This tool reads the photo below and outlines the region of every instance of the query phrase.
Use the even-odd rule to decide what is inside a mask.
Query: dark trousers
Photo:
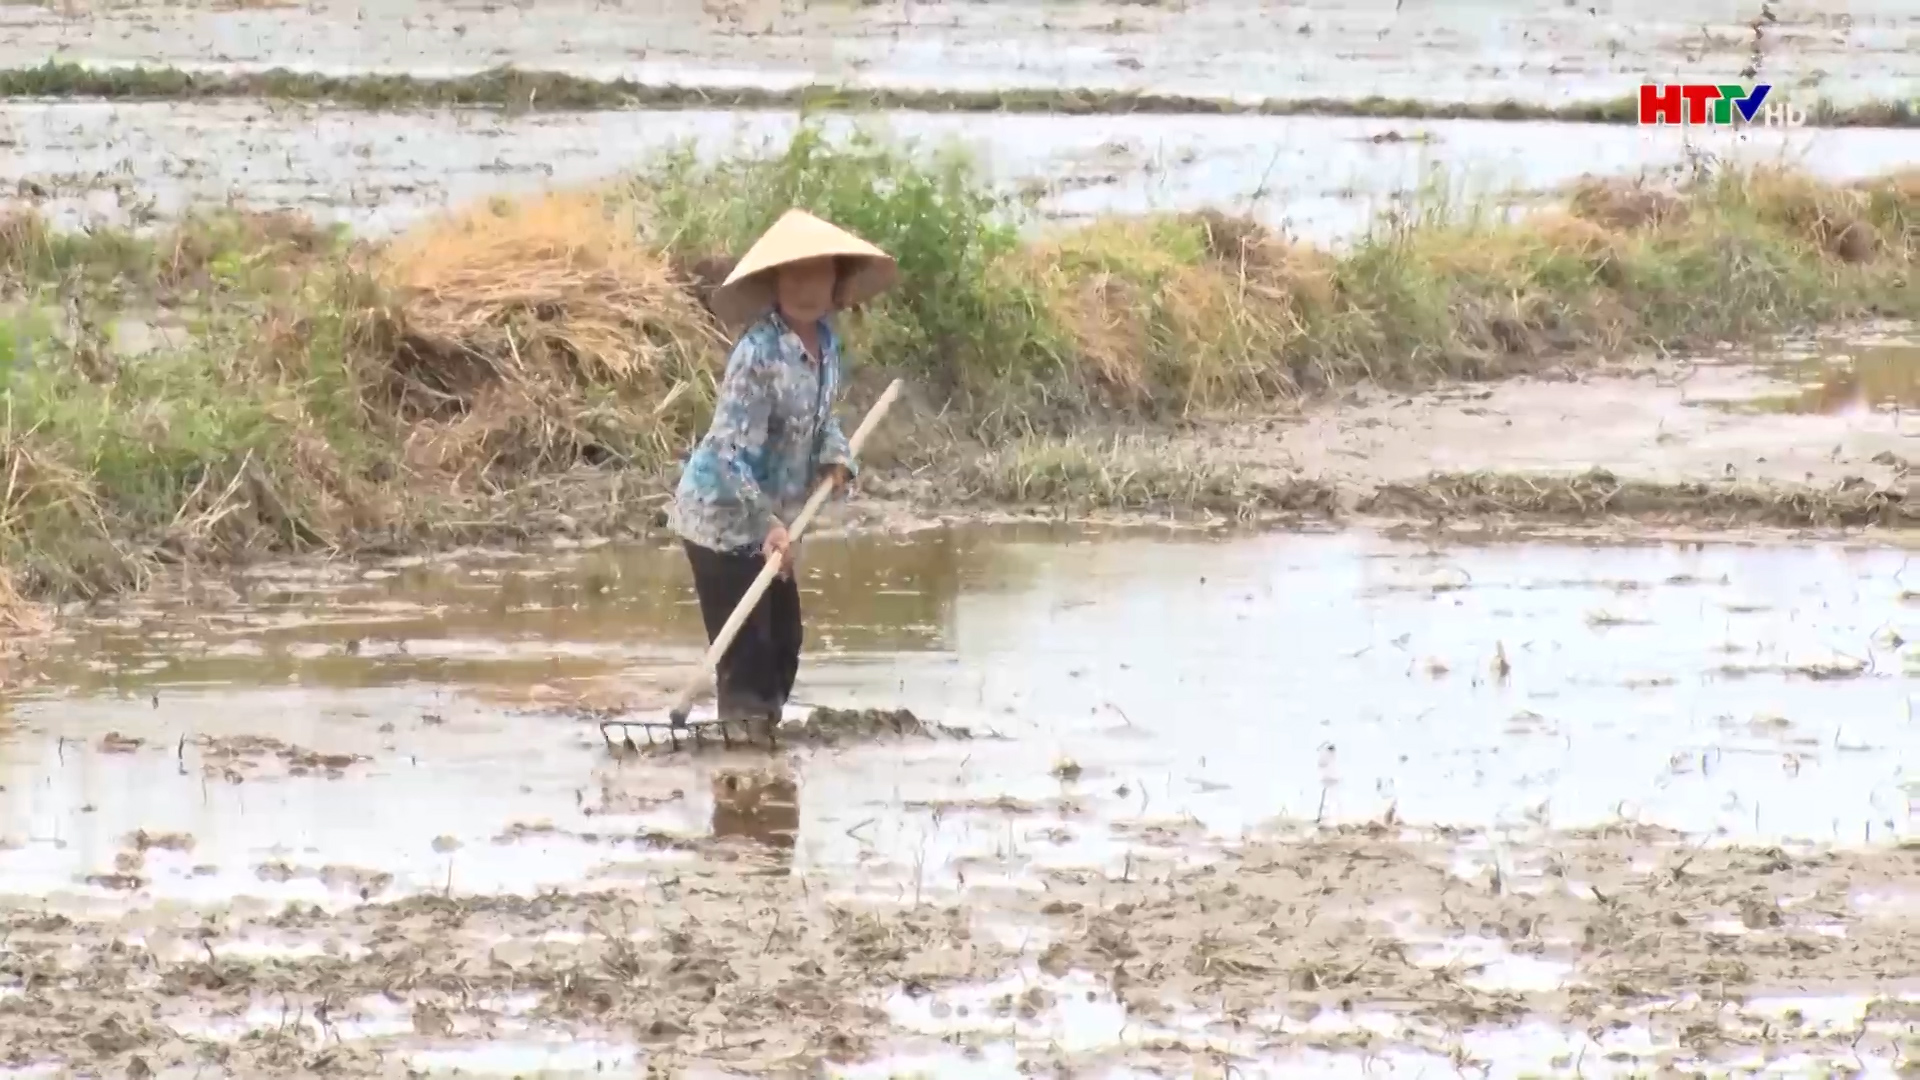
[[[802,617],[797,579],[777,576],[763,595],[716,666],[716,688],[721,717],[727,719],[777,715],[789,697],[796,678],[803,639]],[[697,597],[710,644],[716,637],[766,563],[761,554],[721,552],[683,541],[691,565]]]

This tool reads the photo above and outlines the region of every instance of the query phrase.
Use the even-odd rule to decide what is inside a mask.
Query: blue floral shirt
[[[811,493],[821,467],[837,463],[854,471],[847,439],[832,411],[841,379],[839,340],[826,320],[819,324],[820,363],[813,363],[796,333],[774,312],[748,328],[731,353],[721,384],[711,428],[686,461],[669,518],[674,531],[690,542],[718,551],[757,550],[774,522],[791,523]]]

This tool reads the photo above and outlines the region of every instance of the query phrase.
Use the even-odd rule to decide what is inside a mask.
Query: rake
[[[690,725],[688,721],[694,701],[713,684],[716,666],[760,600],[782,569],[783,557],[770,556],[712,642],[705,655],[669,709],[667,724],[654,720],[605,720],[600,725],[603,738],[612,747],[611,728],[622,727],[622,739],[625,749],[638,751],[629,731],[636,726],[646,732],[649,744],[653,744],[653,730],[665,728],[674,750],[679,750],[679,733],[690,732],[698,742],[702,725]],[[862,447],[903,389],[904,381],[896,378],[880,396],[849,440],[849,461],[857,460]],[[799,514],[788,527],[790,542],[797,542],[833,492],[833,481],[829,479],[820,481]],[[724,741],[730,746],[732,740],[723,721],[717,721]],[[774,728],[769,728],[769,750],[773,749]]]

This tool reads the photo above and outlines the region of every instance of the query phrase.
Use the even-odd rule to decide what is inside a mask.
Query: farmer
[[[755,243],[709,300],[715,314],[728,328],[745,327],[726,364],[710,429],[686,461],[670,517],[688,556],[710,645],[771,556],[782,558],[781,570],[716,666],[719,718],[767,732],[777,723],[795,682],[803,635],[799,590],[792,569],[798,553],[787,529],[817,482],[829,479],[842,492],[855,474],[847,440],[833,412],[842,381],[840,342],[830,319],[835,311],[868,301],[895,283],[895,261],[880,249],[804,211],[790,210]]]

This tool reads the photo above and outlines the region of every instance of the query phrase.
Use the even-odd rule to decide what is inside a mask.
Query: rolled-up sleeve
[[[765,452],[769,418],[773,403],[773,360],[764,347],[764,335],[750,334],[741,339],[731,354],[721,384],[708,439],[717,459],[723,494],[742,508],[753,528],[762,534],[773,525],[774,516],[772,503],[756,476],[756,465]]]

